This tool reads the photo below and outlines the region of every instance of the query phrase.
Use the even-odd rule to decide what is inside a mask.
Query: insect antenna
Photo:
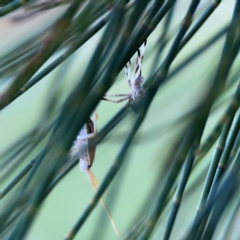
[[[87,176],[89,180],[95,191],[97,191],[99,184],[99,183],[97,179],[91,170],[89,169],[90,170],[86,171]],[[119,237],[120,235],[120,234],[112,217],[104,202],[102,198],[100,198],[100,201],[110,220],[114,230]]]

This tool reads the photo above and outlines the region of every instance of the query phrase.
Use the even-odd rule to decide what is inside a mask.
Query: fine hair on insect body
[[[136,64],[131,78],[131,61],[129,60],[127,64],[125,66],[125,73],[130,89],[130,93],[126,94],[106,94],[102,99],[102,100],[114,103],[120,103],[124,101],[128,100],[129,103],[132,109],[137,113],[139,112],[139,107],[141,104],[145,96],[145,90],[142,85],[144,81],[144,79],[142,75],[142,64],[146,45],[147,41],[145,41],[143,45],[141,51],[139,48],[137,51]],[[105,97],[124,97],[118,100],[112,100]]]

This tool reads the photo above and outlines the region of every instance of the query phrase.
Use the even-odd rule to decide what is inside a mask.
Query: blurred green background
[[[146,118],[135,138],[124,165],[104,195],[104,199],[121,234],[125,233],[128,229],[152,188],[160,171],[162,171],[163,160],[169,153],[172,144],[185,125],[183,116],[192,110],[203,96],[209,80],[217,66],[224,40],[222,37],[219,41],[193,61],[159,90],[149,110]],[[2,153],[14,142],[38,123],[46,109],[49,95],[57,89],[60,93],[59,106],[75,86],[79,78],[83,73],[104,31],[103,28],[68,59],[33,87],[0,112],[0,148]],[[39,213],[26,237],[27,240],[48,240],[63,239],[92,197],[94,192],[85,174],[76,166],[53,190],[41,206]],[[21,9],[5,16],[0,20],[1,36],[0,50],[3,57],[30,38],[42,32],[56,20],[65,11],[66,7],[60,7],[31,16],[30,20],[13,21],[14,17],[23,14],[25,10]],[[92,170],[101,184],[105,175],[121,147],[125,137],[132,127],[136,117],[136,113],[132,111],[97,147],[96,155]],[[171,67],[173,69],[225,25],[230,22],[235,1],[223,1],[217,9],[176,58]],[[171,239],[180,239],[191,224],[202,188],[204,175],[197,187],[184,197],[174,227]],[[117,239],[107,216],[99,203],[74,239],[93,239],[96,229],[104,233],[100,239]],[[162,24],[161,23],[149,37],[143,62],[143,75],[146,80],[151,74],[154,58],[155,45],[162,30]],[[109,119],[123,107],[125,103],[113,104],[101,101],[97,108],[98,118],[97,127],[99,132]],[[203,140],[223,113],[235,88],[234,83],[219,101],[221,103],[208,120]],[[175,34],[191,1],[177,1],[171,24],[168,31],[169,38]],[[129,90],[124,71],[121,71],[115,83],[107,93],[128,93]],[[20,169],[36,155],[37,151],[35,150],[27,156],[26,161],[15,168],[1,184],[1,189],[7,184]],[[196,171],[201,171],[210,161],[214,148],[212,148]],[[160,239],[165,224],[164,220],[157,223],[160,225],[153,239]],[[198,9],[196,16],[200,15],[207,6],[208,1],[202,1]],[[11,193],[2,199],[0,203],[2,209],[15,192]],[[232,239],[238,239],[239,233],[237,228],[232,232]],[[221,228],[220,223],[213,239],[219,239]],[[43,65],[46,66],[58,56],[59,51]],[[172,37],[163,53],[163,57],[167,53],[172,42]],[[1,93],[7,88],[9,82],[3,81]],[[238,58],[231,73],[238,69],[239,63]]]

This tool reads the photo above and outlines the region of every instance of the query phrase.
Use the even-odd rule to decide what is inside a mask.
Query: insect
[[[94,115],[93,121],[89,118],[80,131],[71,149],[70,154],[71,158],[78,157],[79,159],[79,164],[80,170],[86,173],[88,178],[90,181],[95,191],[97,190],[99,184],[98,181],[93,173],[90,169],[93,163],[95,155],[96,147],[96,142],[97,128],[96,123],[97,115],[96,111]],[[118,236],[120,235],[118,230],[111,215],[108,210],[103,200],[101,198],[100,201],[108,216],[110,220],[114,230]]]
[[[125,72],[130,89],[130,93],[126,94],[108,94],[103,96],[102,100],[115,103],[120,103],[127,100],[134,111],[137,113],[139,112],[139,107],[141,104],[145,96],[145,90],[142,85],[144,79],[142,75],[142,63],[144,55],[146,44],[146,40],[143,45],[142,50],[138,49],[137,54],[136,63],[133,74],[131,79],[131,61],[128,62],[125,67]],[[105,97],[124,97],[120,99],[115,101],[107,98]]]
[[[96,143],[95,138],[97,133],[96,130],[96,122],[97,114],[95,113],[94,117],[94,121],[93,121],[89,118],[80,131],[75,141],[71,150],[71,157],[73,157],[77,156],[79,159],[79,164],[80,170],[84,172],[88,172],[90,169],[93,163],[95,155],[96,147]]]

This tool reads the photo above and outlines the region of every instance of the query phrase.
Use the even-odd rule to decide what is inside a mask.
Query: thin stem
[[[19,75],[15,79],[7,90],[1,95],[0,102],[0,108],[2,109],[8,105],[12,100],[17,91],[18,91],[22,88],[24,84],[26,84],[35,73],[43,64],[58,48],[63,42],[68,32],[68,27],[71,23],[72,18],[77,11],[78,7],[80,3],[79,2],[75,2],[70,5],[67,11],[63,16],[55,25],[53,30],[51,34],[44,42],[42,49],[38,53]]]
[[[30,163],[23,168],[14,178],[0,193],[0,199],[2,199],[18,182],[19,184],[19,182],[31,169],[35,163],[36,159],[33,159]]]
[[[31,0],[24,0],[26,1],[18,0],[14,0],[16,1],[11,1],[13,2],[5,6],[0,9],[0,17],[1,17],[15,10],[28,3]]]
[[[217,191],[215,188],[215,192],[211,196],[204,208],[204,211],[202,211],[197,222],[196,221],[183,239],[186,240],[190,240],[194,239],[196,229],[207,214],[214,208],[214,213],[212,216],[211,220],[211,224],[209,224],[210,228],[207,229],[207,235],[205,239],[211,239],[213,231],[215,228],[223,212],[231,198],[234,194],[238,188],[239,184],[240,184],[238,174],[239,176],[240,164],[240,153],[239,151],[233,166],[220,182]]]
[[[181,176],[175,194],[174,198],[172,202],[172,207],[170,211],[167,219],[166,226],[162,240],[168,240],[172,231],[174,224],[181,202],[185,187],[186,187],[187,182],[190,175],[193,164],[199,144],[200,140],[197,140],[190,149],[186,160],[184,164]]]
[[[239,88],[240,83],[240,82],[239,82],[233,98],[221,118],[212,131],[204,142],[200,148],[198,155],[199,155],[199,158],[203,157],[208,151],[219,136],[223,127],[223,126],[236,112],[239,106],[240,96],[240,86]]]
[[[200,213],[203,211],[206,202],[210,192],[217,169],[223,150],[224,150],[226,141],[233,121],[233,116],[232,118],[228,120],[224,126],[224,127],[217,146],[212,160],[207,175],[203,188],[199,202],[197,207],[197,211],[195,216],[193,225],[199,218]],[[199,232],[196,238],[199,239],[202,233],[202,230],[204,230],[204,222],[202,222],[202,224],[199,228]]]
[[[236,52],[229,51],[234,45],[239,44],[240,36],[239,32],[240,10],[240,6],[239,1],[237,1],[235,7],[234,13],[233,14],[231,26],[228,33],[223,49],[222,54],[216,74],[214,80],[212,88],[212,94],[210,94],[210,101],[222,92],[224,85],[232,64],[236,56]],[[200,226],[200,223],[199,219],[202,214],[200,214],[204,207],[207,196],[210,190],[216,169],[222,153],[222,147],[224,147],[227,135],[231,125],[230,119],[227,124],[226,124],[219,141],[219,147],[216,151],[209,170],[208,175],[206,179],[203,191],[198,205],[198,209],[195,216],[193,224],[195,228]],[[196,237],[197,231],[192,230],[192,234]],[[236,37],[237,40],[233,39]]]
[[[201,27],[211,15],[215,10],[221,2],[221,0],[215,0],[214,2],[210,4],[210,5],[203,14],[193,26],[192,29],[191,29],[183,40],[180,46],[179,51],[183,48],[194,35]]]
[[[229,140],[228,140],[220,161],[215,175],[213,183],[212,188],[215,186],[216,182],[220,179],[224,172],[228,163],[228,160],[230,156],[231,151],[233,148],[234,143],[237,137],[240,127],[240,113],[239,113],[235,124],[231,133],[230,132]]]
[[[218,200],[218,204],[214,207],[207,226],[203,236],[203,239],[211,239],[212,237],[217,224],[222,214],[228,203],[234,195],[234,194],[237,190],[239,185],[239,181],[240,159],[240,150],[232,169],[232,177],[228,179],[227,183],[225,186],[224,193],[220,196],[222,197]],[[233,194],[228,194],[229,190],[231,190]],[[206,214],[209,214],[210,210],[209,212]],[[213,196],[215,195],[214,193]]]
[[[163,51],[166,45],[167,41],[167,33],[169,29],[175,7],[175,5],[173,5],[173,6],[169,11],[165,19],[163,29],[161,34],[157,40],[156,43],[159,47],[154,59],[153,62],[151,70],[152,73],[157,68],[157,64],[159,61]]]
[[[233,226],[232,226],[237,214],[238,214],[239,209],[240,205],[240,195],[237,200],[235,202],[229,214],[228,215],[227,219],[225,223],[225,226],[224,226],[222,234],[221,233],[220,238],[219,240],[227,240],[232,238],[230,238],[232,229]]]

